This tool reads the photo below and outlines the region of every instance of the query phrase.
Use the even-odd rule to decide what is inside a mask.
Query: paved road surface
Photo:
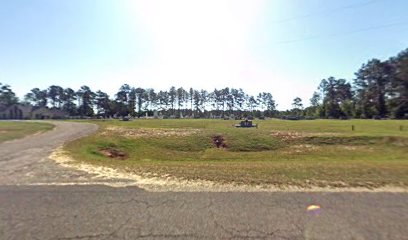
[[[68,140],[91,133],[97,129],[94,125],[86,124],[56,122],[57,128],[50,132],[6,143],[0,145],[0,239],[408,239],[408,195],[403,193],[249,193],[242,192],[210,193],[164,192],[160,193],[148,192],[136,187],[114,188],[99,185],[77,186],[33,186],[28,184],[39,183],[53,183],[95,181],[92,175],[64,168],[47,159],[48,154],[56,147]],[[317,212],[307,212],[306,207],[312,204],[321,205],[321,210]]]

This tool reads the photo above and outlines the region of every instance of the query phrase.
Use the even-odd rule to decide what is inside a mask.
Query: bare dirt
[[[151,192],[166,192],[170,191],[175,192],[400,192],[407,193],[408,189],[399,187],[387,186],[375,188],[355,187],[325,187],[311,186],[307,187],[291,186],[259,185],[227,184],[223,184],[212,181],[202,180],[189,180],[177,178],[170,176],[156,176],[151,173],[145,173],[141,175],[136,174],[129,171],[103,166],[97,166],[90,164],[76,161],[68,156],[66,152],[60,147],[49,157],[63,167],[78,171],[82,171],[94,176],[102,183],[109,186],[116,187],[120,187],[135,186]],[[71,185],[81,185],[78,182]],[[346,185],[339,182],[339,186]],[[64,185],[69,185],[69,183],[61,183]],[[120,179],[120,181],[113,181],[116,179]],[[86,182],[82,185],[88,185]],[[54,183],[53,185],[59,185]]]
[[[128,158],[128,154],[126,152],[118,150],[119,149],[107,148],[103,148],[99,150],[100,153],[105,156],[111,158],[120,160],[124,160]]]
[[[299,153],[304,153],[319,150],[320,148],[319,146],[310,144],[300,144],[298,145],[292,145],[287,148],[288,149],[283,150],[284,153],[290,154]]]
[[[225,138],[221,135],[216,135],[212,137],[213,144],[218,148],[227,148],[227,146]]]
[[[313,137],[332,136],[338,136],[341,134],[335,133],[330,133],[332,132],[324,133],[315,133],[305,132],[287,131],[274,131],[270,134],[273,136],[283,140],[286,141],[296,140],[301,139],[307,137]]]
[[[168,137],[173,136],[180,137],[184,137],[196,134],[201,132],[203,130],[197,129],[192,129],[162,128],[132,128],[112,127],[108,127],[100,134],[104,136],[108,136],[113,134],[118,135],[129,138],[140,138],[163,137]]]

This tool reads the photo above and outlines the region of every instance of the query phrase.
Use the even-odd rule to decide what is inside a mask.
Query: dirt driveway
[[[68,182],[84,180],[92,176],[83,172],[78,172],[67,169],[60,166],[48,158],[52,151],[64,143],[90,134],[94,132],[99,128],[94,124],[72,122],[52,121],[46,121],[56,126],[53,130],[40,134],[32,135],[24,138],[6,142],[0,144],[0,185],[15,185],[58,182]]]

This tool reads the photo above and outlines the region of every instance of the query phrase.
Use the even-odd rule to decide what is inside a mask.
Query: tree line
[[[408,118],[408,48],[396,56],[384,61],[373,59],[362,65],[355,74],[355,78],[350,83],[343,79],[338,79],[331,77],[322,80],[316,91],[310,100],[310,107],[304,109],[304,115],[325,118],[404,118]]]
[[[249,95],[241,89],[229,88],[228,87],[210,92],[203,90],[198,90],[191,88],[188,91],[181,87],[177,88],[173,86],[168,90],[157,91],[151,88],[147,89],[132,87],[127,84],[123,84],[112,99],[107,93],[100,90],[94,92],[87,86],[83,86],[77,91],[70,88],[63,88],[59,86],[53,85],[45,89],[35,88],[25,95],[22,104],[28,104],[38,107],[49,107],[62,110],[68,113],[72,116],[92,117],[96,116],[103,117],[117,117],[126,116],[139,117],[148,115],[152,117],[154,110],[162,115],[168,117],[172,116],[176,118],[184,116],[195,117],[208,117],[215,116],[222,117],[234,115],[239,116],[247,116],[251,115],[273,117],[276,111],[276,105],[271,93],[262,92],[255,96]],[[9,105],[17,102],[17,98],[8,85],[2,85],[3,89],[8,89],[9,95],[14,95],[14,100],[10,101],[6,101],[3,105]]]
[[[153,116],[154,110],[165,117],[194,117],[199,118],[236,116],[241,117],[253,116],[258,117],[273,117],[290,116],[320,118],[408,118],[408,48],[396,56],[384,61],[373,59],[364,64],[356,73],[353,81],[331,77],[322,80],[310,100],[310,107],[303,108],[302,98],[297,97],[293,100],[292,109],[284,111],[276,111],[277,105],[271,93],[267,92],[262,92],[256,95],[247,94],[242,89],[230,88],[215,89],[212,91],[171,87],[170,89],[157,91],[151,88],[145,89],[124,84],[113,97],[100,90],[95,92],[87,86],[83,86],[76,90],[55,85],[50,86],[46,89],[35,88],[25,95],[23,101],[19,101],[9,85],[0,83],[0,105],[7,106],[17,103],[28,104],[38,107],[49,107],[63,110],[71,116],[92,117],[115,117],[126,116],[139,117],[148,115]]]

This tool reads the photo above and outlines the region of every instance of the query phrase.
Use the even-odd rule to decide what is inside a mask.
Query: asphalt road
[[[44,134],[0,144],[0,239],[408,239],[408,193],[298,193],[272,192],[151,192],[135,187],[114,188],[98,185],[80,185],[62,186],[53,184],[68,182],[97,184],[92,175],[59,166],[47,157],[54,149],[65,142],[90,133],[96,130],[96,126],[88,124],[56,122],[56,129]],[[305,209],[312,204],[321,206],[320,210],[309,212]]]

